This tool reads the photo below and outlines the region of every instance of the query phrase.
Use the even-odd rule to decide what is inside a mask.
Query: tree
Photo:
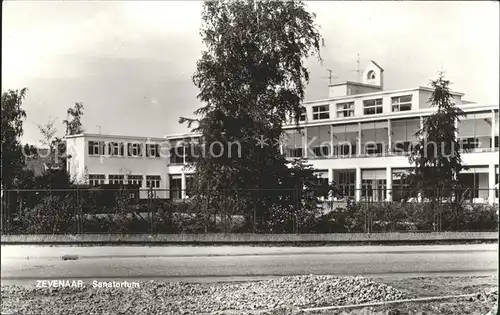
[[[67,111],[68,118],[62,122],[66,125],[66,135],[72,135],[79,134],[84,132],[83,126],[81,120],[82,115],[83,117],[83,111],[84,107],[82,102],[76,102],[73,108],[69,108]]]
[[[437,109],[433,114],[425,118],[423,122],[423,127],[415,135],[420,139],[418,144],[414,147],[409,158],[410,164],[414,165],[411,174],[409,175],[410,185],[419,190],[423,197],[430,197],[434,199],[451,195],[455,188],[459,188],[460,184],[458,180],[458,175],[465,167],[462,163],[460,150],[461,146],[457,138],[457,125],[465,114],[461,109],[457,107],[453,101],[453,97],[449,89],[450,81],[444,78],[444,74],[441,71],[437,80],[431,81],[433,92],[428,102]]]
[[[304,64],[305,58],[315,54],[321,60],[319,52],[323,41],[314,24],[314,15],[307,12],[302,2],[258,1],[208,1],[204,3],[202,35],[206,48],[197,64],[197,69],[192,80],[200,90],[198,98],[206,105],[195,111],[196,119],[181,117],[180,122],[197,123],[192,132],[201,133],[201,142],[194,152],[196,156],[193,166],[195,170],[192,189],[206,204],[223,203],[229,189],[233,195],[238,190],[238,197],[246,206],[244,214],[266,221],[271,217],[271,212],[283,207],[292,190],[302,190],[308,177],[314,177],[311,170],[300,164],[289,165],[276,144],[284,133],[282,126],[292,114],[298,124],[305,87],[309,79],[309,73]]]
[[[55,143],[55,137],[57,130],[54,125],[56,119],[50,120],[44,125],[38,124],[37,126],[39,130],[42,135],[42,140],[39,140],[43,146],[48,147],[48,161],[47,165],[49,169],[51,169],[58,164],[58,155],[57,155],[54,147]]]
[[[26,95],[27,87],[20,90],[10,90],[2,94],[1,101],[1,141],[2,145],[1,162],[2,175],[1,184],[3,189],[9,189],[15,187],[19,176],[25,165],[25,156],[23,155],[22,146],[19,139],[23,134],[23,121],[26,117],[26,112],[22,107],[22,103]]]

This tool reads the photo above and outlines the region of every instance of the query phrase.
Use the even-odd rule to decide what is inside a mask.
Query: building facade
[[[362,73],[362,82],[345,82],[330,85],[328,99],[305,102],[298,126],[292,120],[284,127],[286,134],[279,150],[289,159],[304,158],[312,165],[318,176],[326,182],[335,183],[339,189],[341,198],[360,200],[367,198],[377,201],[396,201],[413,198],[401,176],[410,169],[408,153],[417,141],[415,134],[421,127],[424,119],[436,110],[427,102],[432,93],[432,89],[424,87],[386,92],[383,88],[384,70],[372,60]],[[190,192],[186,191],[192,172],[188,166],[191,160],[185,139],[197,137],[193,135],[179,135],[162,138],[147,138],[86,134],[67,137],[68,153],[72,156],[68,160],[68,169],[73,177],[91,183],[138,183],[144,188],[156,188],[164,198],[187,198]],[[463,100],[464,93],[452,92],[454,103],[468,115],[457,123],[459,138],[462,144],[462,159],[469,169],[460,173],[460,181],[468,186],[475,202],[482,203],[498,203],[499,159],[498,143],[499,127],[499,106],[473,103]]]

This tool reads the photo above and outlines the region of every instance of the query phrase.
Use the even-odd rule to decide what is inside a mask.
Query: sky
[[[165,135],[188,132],[187,126],[178,124],[179,116],[193,116],[193,111],[202,105],[197,98],[198,90],[190,80],[204,48],[200,36],[202,1],[107,1],[4,1],[2,25],[2,92],[27,87],[29,91],[23,105],[27,113],[22,141],[37,144],[42,138],[37,126],[55,119],[59,137],[65,132],[62,122],[66,117],[66,110],[77,102],[84,102],[83,126],[87,133],[160,137]],[[333,70],[334,82],[357,79],[356,71],[358,54],[361,70],[372,59],[384,68],[384,90],[390,90],[427,86],[441,69],[453,83],[452,90],[466,93],[464,99],[484,104],[499,104],[499,3],[495,1],[448,1],[435,2],[393,1],[381,2],[305,1],[307,10],[316,14],[316,23],[326,43],[321,52],[323,64],[313,58],[306,61],[312,78],[306,92],[306,100],[326,98],[328,94],[328,69]]]

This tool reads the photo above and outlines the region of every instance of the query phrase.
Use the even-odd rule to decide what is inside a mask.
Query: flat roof
[[[434,90],[431,88],[425,87],[421,87],[409,88],[410,89],[392,90],[386,91],[386,90],[375,92],[366,93],[343,96],[332,97],[323,99],[307,101],[304,101],[303,104],[312,104],[332,101],[339,100],[351,99],[367,97],[373,97],[381,95],[401,93],[421,90],[424,91],[431,92]],[[464,93],[451,91],[450,94],[458,96],[464,96]],[[369,86],[374,87],[370,85],[369,85]]]
[[[157,137],[153,137],[133,136],[122,135],[102,134],[80,133],[82,134],[79,134],[66,136],[64,137],[68,139],[75,138],[87,137],[102,138],[117,139],[117,138],[121,139],[140,140],[164,141],[165,139],[166,138]]]
[[[369,84],[359,82],[349,81],[344,81],[342,82],[329,84],[329,87],[336,86],[345,85],[350,84],[348,85],[362,86],[379,89],[382,89],[382,86]]]

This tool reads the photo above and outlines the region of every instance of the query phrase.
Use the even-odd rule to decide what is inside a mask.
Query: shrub
[[[470,205],[465,205],[463,208],[463,230],[470,231],[498,231],[498,227],[499,221],[498,212],[499,208],[498,206],[479,204],[474,204]]]
[[[163,201],[153,205],[153,218],[151,218],[152,222],[152,233],[175,233],[176,229],[173,220],[173,215],[175,211],[175,205],[171,201],[167,200],[168,201]]]
[[[54,196],[46,196],[32,210],[28,211],[25,218],[28,233],[39,234],[63,234],[76,233],[76,214],[78,214],[80,210],[78,206],[73,202],[73,198],[68,196],[64,197]]]

